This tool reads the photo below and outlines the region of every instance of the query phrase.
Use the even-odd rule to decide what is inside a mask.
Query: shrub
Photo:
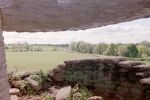
[[[48,95],[47,95],[43,98],[41,99],[43,100],[54,100],[54,98]]]
[[[8,82],[11,86],[12,81],[20,80],[19,76],[18,78],[15,71],[8,73]]]
[[[37,93],[38,92],[34,90],[31,86],[31,85],[25,83],[24,85],[20,90],[21,94],[32,95],[36,95]]]
[[[139,52],[136,46],[137,45],[131,44],[127,46],[127,53],[128,57],[133,57],[134,58],[139,57]]]
[[[48,74],[44,73],[41,69],[38,73],[35,74],[37,75],[35,75],[31,78],[37,81],[38,81],[41,86],[43,90],[47,90],[50,86],[51,88],[52,82],[52,81]]]
[[[86,100],[93,95],[91,91],[85,87],[81,85],[78,85],[78,84],[72,89],[71,96],[67,99],[70,100]]]

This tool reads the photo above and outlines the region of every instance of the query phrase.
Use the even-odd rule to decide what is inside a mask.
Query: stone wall
[[[9,91],[7,78],[6,65],[5,54],[4,43],[2,34],[2,30],[0,28],[0,100],[9,100],[10,99],[9,96],[9,92],[8,89]]]
[[[6,65],[7,67],[6,63],[5,54],[4,42],[4,39],[2,35],[2,33],[3,25],[2,27],[3,24],[1,9],[2,8],[7,5],[2,5],[6,0],[0,0],[0,3],[3,3],[1,4],[0,5],[0,100],[10,100],[9,92],[9,88],[7,76]]]
[[[114,100],[150,100],[150,93],[149,95],[150,89],[150,77],[149,79],[150,73],[150,65],[147,65],[143,63],[135,61],[128,61],[124,58],[122,58],[116,57],[118,58],[105,58],[80,60],[66,61],[62,64],[59,65],[54,69],[50,72],[50,74],[53,80],[57,82],[66,82],[69,84],[73,84],[77,83],[82,84],[89,87],[92,87],[94,92],[98,95],[104,96],[104,100]]]

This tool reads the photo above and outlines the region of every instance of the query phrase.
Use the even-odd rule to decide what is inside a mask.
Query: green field
[[[145,57],[146,60],[144,62],[148,64],[150,64],[150,57]]]
[[[10,71],[19,71],[17,72],[27,71],[31,72],[35,71],[39,71],[41,69],[45,72],[55,67],[59,64],[63,63],[66,60],[84,59],[90,58],[94,58],[96,57],[92,54],[88,54],[73,52],[66,52],[63,47],[57,47],[57,49],[56,51],[52,50],[54,49],[53,46],[40,46],[30,45],[35,48],[38,47],[42,48],[42,51],[38,52],[34,51],[22,52],[13,52],[13,49],[6,50],[6,58],[9,72]],[[150,57],[146,57],[145,60],[140,60],[142,61],[150,64]],[[140,62],[139,58],[135,59],[135,60],[139,60]],[[20,46],[19,48],[16,49],[20,49]]]
[[[39,71],[41,69],[45,71],[48,71],[48,69],[52,69],[53,68],[59,64],[63,63],[66,60],[80,59],[87,58],[94,58],[94,56],[89,54],[73,53],[71,53],[63,51],[51,51],[35,52],[14,52],[6,51],[6,56],[8,68],[9,71],[14,71],[16,70],[20,72],[21,71]]]

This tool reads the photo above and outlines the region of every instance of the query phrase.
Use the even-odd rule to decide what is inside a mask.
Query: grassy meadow
[[[48,69],[52,69],[53,68],[59,64],[63,63],[66,60],[80,59],[89,58],[94,58],[94,56],[89,54],[73,53],[71,53],[63,51],[51,51],[35,52],[14,52],[6,51],[6,56],[8,68],[9,71],[16,71],[16,70],[20,72],[21,71],[39,71],[41,69],[44,71],[48,71]]]
[[[8,71],[15,71],[19,72],[26,71],[32,72],[34,71],[38,71],[42,69],[45,72],[49,71],[48,70],[53,68],[57,66],[57,65],[62,63],[66,60],[84,59],[91,58],[95,58],[94,54],[83,53],[75,52],[69,52],[64,50],[65,48],[65,47],[43,46],[37,46],[33,45],[29,47],[32,48],[42,48],[42,51],[30,51],[32,50],[26,51],[22,50],[20,51],[16,51],[21,48],[23,48],[20,46],[16,48],[18,49],[13,48],[12,50],[12,47],[8,46],[10,49],[6,49],[6,58],[8,69]],[[148,59],[148,57],[146,58],[142,58],[147,60],[143,60],[143,62],[148,63],[150,64],[150,56]],[[138,58],[134,60],[139,60],[139,58]],[[16,47],[15,45],[14,47]]]

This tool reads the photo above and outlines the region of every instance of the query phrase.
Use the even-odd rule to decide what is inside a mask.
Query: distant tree
[[[79,52],[79,44],[81,43],[77,42],[76,41],[74,48],[74,50]]]
[[[78,45],[78,48],[77,49],[79,52],[86,53],[86,43],[82,41],[80,41]]]
[[[32,47],[28,49],[30,50],[28,51],[34,51]]]
[[[53,46],[52,52],[53,51],[57,51],[58,50],[57,46]]]
[[[29,51],[30,49],[30,48],[27,44],[25,47],[26,51]]]
[[[112,44],[110,44],[105,53],[106,55],[113,56],[117,56],[118,54],[118,45]]]
[[[108,47],[108,45],[104,43],[100,43],[98,44],[94,47],[94,51],[92,51],[96,54],[100,54],[101,55],[105,52]]]
[[[148,41],[141,41],[143,42],[139,43],[145,46],[150,48],[150,42]]]
[[[145,46],[141,44],[142,45],[138,45],[137,47],[139,52],[139,57],[142,57],[144,55],[145,47]]]
[[[127,56],[130,57],[139,57],[139,52],[135,44],[131,44],[127,46]]]
[[[116,56],[120,55],[118,56],[133,57],[139,57],[140,54],[140,57],[142,53],[143,54],[150,55],[150,49],[144,45],[144,47],[140,47],[139,45],[138,50],[135,44],[127,44],[127,45],[119,43],[117,44],[113,44],[113,43],[109,45],[104,43],[100,43],[96,45],[94,45],[89,43],[83,42],[85,41],[81,41],[79,42],[72,42],[69,46],[70,50],[84,53],[92,53],[99,54],[103,55],[101,54],[112,56]]]
[[[145,46],[141,44],[137,46],[139,53],[139,57],[150,56],[150,48]]]
[[[121,56],[128,57],[127,49],[127,45],[120,45],[118,48],[118,55]]]
[[[10,48],[7,46],[5,46],[5,49],[8,50]]]
[[[93,51],[93,47],[90,43],[86,43],[85,46],[85,53],[92,53]]]
[[[73,51],[76,51],[84,53],[93,53],[93,45],[89,43],[83,42],[85,41],[82,41],[78,42],[71,42],[69,46],[69,49]]]
[[[150,56],[150,48],[146,47],[145,51],[143,52],[148,56]]]
[[[19,49],[19,52],[23,52],[24,50],[23,49]]]
[[[42,48],[38,47],[36,47],[32,50],[35,51],[39,52],[43,51]]]
[[[71,42],[69,46],[69,50],[74,51],[76,50],[75,47],[76,42]]]

